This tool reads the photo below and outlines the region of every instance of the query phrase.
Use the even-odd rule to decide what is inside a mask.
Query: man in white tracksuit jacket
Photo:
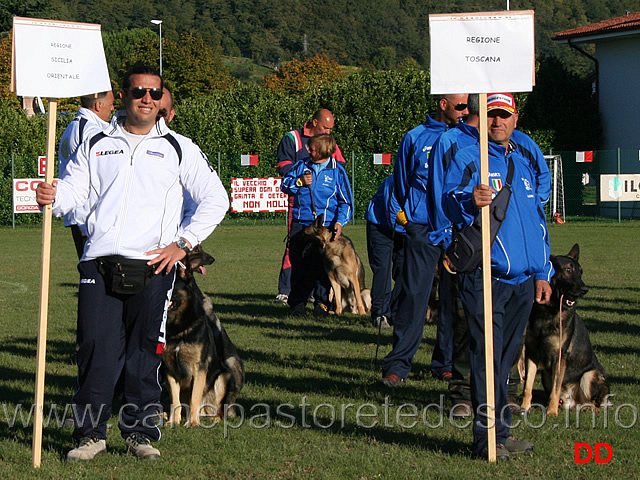
[[[109,128],[85,141],[79,148],[59,182],[39,184],[36,201],[42,205],[53,204],[53,214],[60,216],[85,203],[91,206],[86,221],[88,240],[78,268],[81,275],[79,291],[77,342],[78,388],[72,399],[77,447],[66,455],[69,461],[89,460],[106,451],[106,426],[111,413],[115,386],[121,376],[123,384],[123,405],[119,413],[119,426],[129,451],[139,458],[152,459],[161,455],[151,443],[160,439],[160,432],[155,422],[160,406],[159,370],[165,342],[165,322],[175,276],[174,264],[185,257],[187,252],[205,239],[223,219],[229,206],[228,196],[217,174],[211,169],[205,156],[193,142],[167,128],[162,118],[157,120],[163,85],[160,75],[152,67],[136,66],[125,75],[120,94],[126,108],[126,115],[115,115]],[[185,190],[189,192],[198,206],[189,224],[179,231]],[[121,280],[121,267],[125,270],[130,280]]]

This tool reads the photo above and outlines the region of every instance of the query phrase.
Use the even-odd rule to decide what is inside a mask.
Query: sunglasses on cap
[[[153,101],[157,101],[161,99],[163,95],[163,90],[160,88],[146,88],[140,86],[124,90],[130,92],[134,99],[139,99],[143,98],[148,91]]]
[[[457,111],[462,111],[466,109],[467,109],[468,105],[467,103],[460,103],[456,105],[455,105],[454,109]]]

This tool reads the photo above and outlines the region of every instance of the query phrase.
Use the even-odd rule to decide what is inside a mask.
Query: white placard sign
[[[271,177],[267,178],[231,178],[231,208],[232,212],[276,212],[287,211],[288,207],[288,195],[280,190],[281,177]]]
[[[57,21],[51,20],[14,17],[13,22],[14,87],[17,95],[28,97],[67,98],[111,90],[111,86],[102,42],[101,25]]]
[[[535,67],[534,10],[429,15],[430,40],[431,44],[431,93],[438,94],[512,92],[531,91],[534,84]]]

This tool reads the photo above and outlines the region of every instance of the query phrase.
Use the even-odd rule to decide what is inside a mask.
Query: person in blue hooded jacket
[[[394,194],[393,174],[390,174],[381,184],[369,203],[365,214],[368,258],[373,275],[371,290],[371,319],[374,327],[389,328],[393,322],[391,308],[393,294],[392,292],[391,279],[397,280],[399,278],[402,261],[404,229],[397,221],[397,214],[400,208]]]
[[[342,228],[351,218],[353,210],[351,187],[344,167],[332,156],[336,150],[336,141],[328,134],[319,134],[311,138],[308,143],[309,157],[296,162],[283,179],[281,185],[282,191],[296,198],[292,210],[291,239],[290,253],[292,269],[291,293],[287,299],[294,315],[304,314],[307,299],[312,293],[314,298],[314,315],[319,316],[328,315],[330,283],[322,264],[322,260],[314,249],[305,249],[304,228],[315,222],[318,217],[322,216],[323,226],[331,228],[334,233],[333,240],[339,238],[342,233]]]
[[[453,158],[446,173],[443,202],[445,212],[453,224],[471,224],[482,208],[491,204],[493,198],[506,182],[509,163],[513,163],[514,173],[511,185],[512,193],[505,217],[491,250],[494,369],[497,460],[507,460],[510,453],[531,452],[534,447],[529,441],[517,439],[510,434],[511,414],[508,404],[508,376],[520,344],[533,302],[548,303],[551,293],[550,280],[554,270],[549,259],[550,253],[548,232],[542,203],[537,191],[538,174],[511,139],[518,117],[514,97],[507,92],[488,96],[489,177],[491,185],[480,184],[480,146],[476,144],[458,151]],[[487,458],[488,444],[487,428],[483,288],[482,271],[480,267],[473,272],[459,274],[459,289],[469,330],[472,404],[474,413],[473,434],[473,453],[480,458]]]

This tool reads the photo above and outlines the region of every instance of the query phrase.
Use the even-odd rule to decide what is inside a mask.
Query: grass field
[[[579,222],[570,220],[564,225],[551,225],[552,252],[564,255],[576,241],[581,245],[581,261],[590,290],[578,307],[589,329],[597,355],[608,373],[614,407],[595,415],[585,412],[545,419],[541,410],[534,411],[513,433],[536,443],[535,456],[512,457],[509,463],[493,465],[470,458],[471,429],[462,422],[449,421],[445,385],[428,374],[436,327],[427,326],[408,384],[392,391],[383,391],[373,385],[380,374],[375,358],[377,334],[366,317],[350,315],[326,320],[289,318],[285,307],[273,304],[283,244],[284,226],[225,223],[203,245],[217,259],[206,277],[197,277],[202,290],[211,296],[217,311],[245,363],[247,382],[238,400],[244,416],[215,426],[163,428],[160,461],[144,463],[128,457],[114,417],[107,442],[110,453],[87,464],[67,464],[63,459],[71,444],[71,431],[46,418],[50,412],[61,414],[75,389],[76,368],[72,362],[75,342],[76,264],[71,234],[58,224],[54,226],[48,329],[45,407],[42,466],[35,471],[31,465],[32,426],[27,419],[33,401],[38,308],[41,232],[39,228],[0,229],[0,419],[0,477],[12,479],[38,478],[55,479],[89,478],[96,479],[185,478],[304,479],[547,478],[570,479],[637,478],[640,461],[638,414],[640,391],[640,283],[638,273],[640,223]],[[574,443],[610,443],[614,456],[608,464],[574,464]],[[366,264],[364,224],[345,227]],[[378,361],[390,350],[391,331],[383,331]],[[445,407],[444,415],[437,410],[441,400]]]

